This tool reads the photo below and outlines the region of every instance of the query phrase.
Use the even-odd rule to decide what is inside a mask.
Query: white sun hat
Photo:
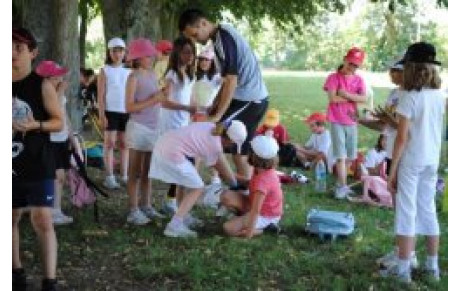
[[[237,153],[240,154],[242,145],[246,139],[247,137],[247,131],[246,127],[241,121],[237,120],[232,120],[229,125],[227,129],[227,135],[237,146]]]
[[[259,135],[255,137],[254,137],[252,141],[250,143],[252,149],[257,156],[263,159],[271,159],[276,157],[278,153],[279,149],[279,147],[277,141],[272,137],[264,135]]]
[[[121,38],[116,37],[111,39],[110,39],[107,46],[108,46],[109,49],[116,48],[114,47],[119,47],[126,48],[126,44],[125,43]]]

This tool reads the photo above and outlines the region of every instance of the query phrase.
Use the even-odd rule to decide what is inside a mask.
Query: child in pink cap
[[[71,126],[67,117],[66,108],[67,99],[65,93],[69,83],[62,78],[68,71],[67,69],[60,66],[52,61],[46,60],[39,63],[35,70],[37,74],[46,79],[56,88],[61,111],[63,118],[63,128],[58,132],[50,133],[50,139],[52,143],[55,160],[56,171],[55,188],[55,194],[54,205],[52,213],[53,223],[56,225],[68,224],[73,222],[73,218],[64,214],[62,211],[61,204],[63,188],[66,180],[66,172],[70,167],[70,161],[71,157],[70,152],[70,142],[75,145],[71,131]]]
[[[160,111],[161,103],[165,98],[165,92],[161,91],[158,85],[158,80],[156,75],[152,69],[152,63],[154,58],[158,53],[149,39],[140,38],[129,42],[127,60],[132,62],[133,70],[128,79],[126,87],[126,107],[127,111],[130,115],[126,128],[126,143],[129,150],[129,165],[127,189],[129,197],[129,213],[127,219],[128,223],[136,225],[143,225],[147,223],[152,219],[156,217],[163,217],[151,206],[151,182],[148,176],[148,172],[150,165],[151,156],[158,134],[157,134],[160,117]]]
[[[343,59],[343,63],[336,72],[330,74],[327,78],[323,87],[324,91],[326,91],[329,99],[329,104],[327,110],[327,119],[331,124],[331,131],[333,154],[333,158],[337,160],[337,167],[338,179],[334,194],[337,199],[344,199],[348,194],[352,193],[351,189],[347,186],[347,176],[346,159],[354,160],[357,156],[357,125],[358,115],[357,104],[365,102],[367,100],[365,83],[362,77],[356,74],[357,68],[361,66],[365,57],[364,51],[353,46],[347,53]]]

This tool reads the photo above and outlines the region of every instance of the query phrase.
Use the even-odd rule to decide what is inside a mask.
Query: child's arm
[[[337,95],[346,99],[347,100],[359,103],[363,103],[367,101],[367,95],[365,94],[362,95],[358,94],[353,94],[345,91],[345,90],[340,89],[337,91]]]
[[[197,110],[197,106],[195,105],[184,105],[177,102],[173,101],[171,96],[172,88],[172,84],[170,79],[166,79],[165,83],[166,81],[165,89],[168,93],[166,97],[162,102],[162,107],[165,108],[173,110],[178,110],[187,111],[191,113],[189,114],[194,114]]]
[[[333,103],[348,102],[348,100],[338,95],[338,91],[332,90],[328,91],[327,90],[328,97],[330,102]]]
[[[222,153],[221,153],[218,158],[216,163],[214,166],[215,170],[216,169],[219,174],[228,185],[232,187],[237,185],[237,181],[234,174],[227,161],[224,154]]]
[[[136,77],[132,74],[128,78],[126,88],[126,109],[128,113],[136,112],[148,107],[153,106],[160,103],[164,100],[164,94],[161,90],[149,96],[149,98],[139,102],[135,102],[134,98],[135,90],[136,92],[137,81]]]
[[[392,193],[396,193],[396,177],[398,165],[402,156],[403,151],[407,143],[410,123],[409,119],[399,114],[399,121],[396,138],[393,151],[392,160],[390,171],[388,179],[388,190]]]
[[[251,238],[253,237],[255,230],[256,221],[261,209],[265,196],[262,192],[258,191],[254,194],[254,199],[252,203],[250,211],[248,215],[248,219],[247,220],[242,223],[244,223],[243,228],[240,233],[240,236]]]

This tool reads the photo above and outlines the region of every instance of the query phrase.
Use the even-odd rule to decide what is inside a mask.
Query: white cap
[[[125,42],[120,38],[116,37],[109,40],[108,44],[108,48],[111,49],[117,47],[127,48]]]
[[[247,130],[245,125],[240,121],[236,120],[232,120],[226,131],[227,135],[233,142],[237,144],[237,154],[241,153],[241,149],[242,145],[246,139],[247,137]]]
[[[279,148],[277,141],[272,137],[264,135],[259,135],[255,137],[254,137],[252,141],[250,143],[252,149],[257,156],[263,159],[271,159],[277,156]]]

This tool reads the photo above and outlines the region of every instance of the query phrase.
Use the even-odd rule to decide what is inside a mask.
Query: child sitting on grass
[[[326,165],[327,163],[327,159],[331,144],[331,139],[330,132],[325,127],[326,119],[326,115],[319,112],[315,112],[305,119],[305,123],[311,128],[312,134],[309,139],[304,146],[296,145],[296,154],[299,161],[303,164],[306,169],[313,167],[322,159]]]
[[[272,225],[277,225],[281,218],[283,211],[283,195],[280,182],[275,169],[277,162],[277,153],[279,148],[275,139],[267,136],[257,136],[250,142],[251,150],[248,160],[249,164],[254,167],[254,173],[250,181],[249,186],[250,194],[247,196],[234,191],[229,190],[222,194],[221,199],[221,203],[226,207],[235,209],[244,215],[235,217],[225,223],[223,227],[226,234],[230,236],[243,237],[249,238],[262,233],[264,229]]]
[[[377,143],[374,148],[373,148],[368,151],[364,160],[364,165],[366,173],[362,173],[374,176],[379,176],[385,173],[384,169],[386,169],[386,161],[387,153],[385,150],[387,137],[383,134],[380,134]]]
[[[272,137],[275,139],[280,147],[287,143],[289,139],[288,133],[286,129],[280,122],[280,112],[276,109],[269,109],[266,114],[263,125],[257,129],[257,135],[264,135]]]

